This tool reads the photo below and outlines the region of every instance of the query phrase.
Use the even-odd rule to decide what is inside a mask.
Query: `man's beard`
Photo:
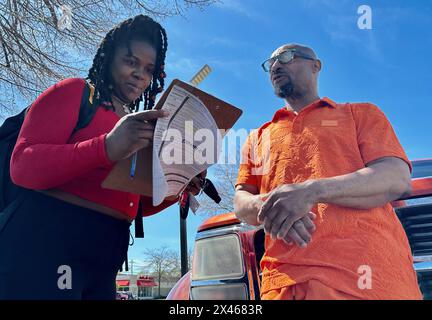
[[[279,97],[285,99],[293,95],[294,89],[293,83],[292,83],[291,79],[288,78],[286,83],[285,83],[280,86],[275,85],[275,94]]]

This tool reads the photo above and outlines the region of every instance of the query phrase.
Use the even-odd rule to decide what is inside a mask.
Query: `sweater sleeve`
[[[83,141],[72,144],[67,143],[77,123],[78,119],[82,94],[85,84],[83,79],[73,78],[61,81],[44,91],[34,102],[25,118],[11,157],[10,169],[11,179],[16,184],[31,189],[39,190],[52,188],[63,184],[77,176],[97,167],[111,164],[107,156],[105,146],[105,134]]]
[[[351,107],[354,117],[356,123],[358,144],[361,155],[365,164],[377,159],[384,157],[397,157],[406,162],[412,173],[412,165],[399,141],[393,128],[386,116],[377,106],[369,103],[361,103],[359,104],[353,104]]]

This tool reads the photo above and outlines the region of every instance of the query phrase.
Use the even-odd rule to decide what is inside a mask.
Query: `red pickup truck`
[[[167,300],[260,300],[260,260],[264,251],[264,232],[262,228],[250,226],[239,221],[232,212],[207,219],[199,228],[196,236],[192,267],[191,271],[181,278],[169,293]],[[414,267],[417,273],[421,290],[425,299],[432,299],[432,159],[413,161],[412,185],[413,190],[410,196],[393,202],[393,206],[408,236],[414,258]]]

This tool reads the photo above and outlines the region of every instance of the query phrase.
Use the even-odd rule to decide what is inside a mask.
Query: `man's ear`
[[[318,59],[317,58],[314,62],[313,69],[315,73],[316,71],[316,73],[321,71],[322,67],[322,64],[320,60]]]

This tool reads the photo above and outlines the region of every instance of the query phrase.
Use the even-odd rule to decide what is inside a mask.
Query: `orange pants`
[[[277,289],[268,291],[261,296],[262,300],[359,300],[359,298],[327,286],[317,280],[310,280],[304,283],[300,283],[290,286],[284,287]]]

